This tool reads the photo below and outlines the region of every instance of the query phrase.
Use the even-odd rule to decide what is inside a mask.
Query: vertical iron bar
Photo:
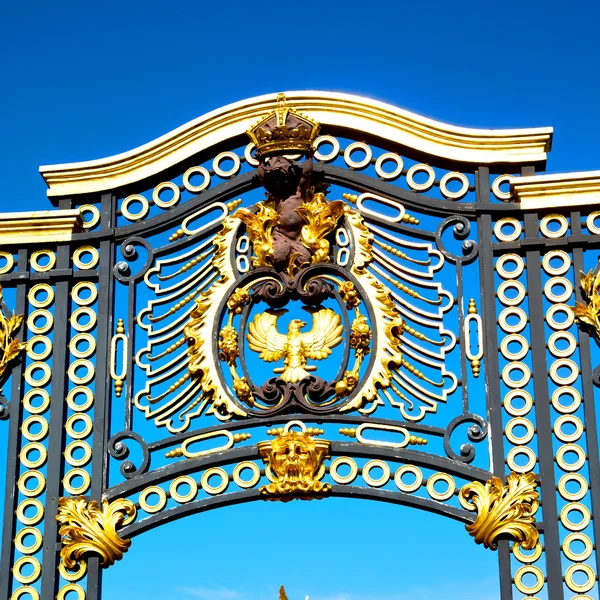
[[[480,270],[482,302],[482,314],[485,334],[483,338],[484,352],[484,374],[487,399],[487,418],[489,423],[491,468],[494,474],[501,477],[505,475],[504,440],[502,420],[502,406],[499,375],[498,344],[496,306],[496,290],[494,274],[494,261],[492,245],[493,228],[491,215],[483,213],[478,218],[478,229],[480,256]],[[513,596],[510,550],[508,540],[501,540],[498,545],[498,554],[500,578],[500,592],[502,600],[511,600]],[[476,173],[476,184],[477,202],[480,206],[491,205],[489,167],[480,167]]]
[[[107,467],[106,452],[110,423],[110,414],[111,382],[109,364],[110,358],[110,347],[113,330],[113,316],[114,300],[112,270],[114,262],[114,244],[112,236],[100,243],[99,249],[100,259],[99,269],[97,338],[95,403],[94,408],[93,447],[91,471],[91,499],[100,503],[103,493],[107,486]],[[101,597],[102,575],[98,557],[89,557],[88,563],[86,600],[97,600]],[[114,221],[114,197],[110,194],[102,194],[101,199],[101,221],[103,229],[112,229]]]
[[[58,502],[61,495],[64,463],[63,451],[64,441],[64,426],[67,385],[67,361],[70,307],[69,281],[57,281],[55,287],[54,328],[51,395],[48,452],[47,480],[41,589],[41,600],[54,600],[57,590],[58,525],[56,518]],[[57,269],[68,269],[70,262],[70,245],[66,243],[57,247]]]
[[[578,328],[579,338],[580,364],[584,412],[591,499],[593,517],[592,522],[596,548],[596,573],[600,573],[600,459],[598,447],[598,430],[596,418],[595,399],[592,376],[593,369],[589,334],[583,328]],[[584,251],[581,247],[575,247],[573,253],[574,281],[577,301],[583,301],[579,280],[579,273],[585,270],[583,255]],[[581,213],[574,210],[571,214],[571,230],[573,235],[581,235]]]
[[[554,457],[548,381],[548,372],[546,350],[545,319],[542,290],[541,263],[541,252],[535,249],[526,251],[527,286],[528,290],[532,364],[534,387],[534,401],[536,409],[536,423],[539,467],[542,493],[542,500],[548,595],[548,600],[562,600],[564,596],[556,495],[556,488],[554,472]],[[539,235],[538,213],[525,214],[525,238],[530,239],[538,239]]]
[[[25,359],[24,355],[15,366],[12,373],[11,388],[9,403],[10,416],[7,453],[6,458],[6,473],[3,526],[2,531],[2,546],[0,562],[0,598],[9,598],[12,591],[10,584],[12,579],[11,572],[14,556],[14,547],[13,543],[16,526],[15,512],[17,507],[18,497],[17,485],[19,464],[19,448],[20,428],[22,420],[22,408],[21,397],[23,366]],[[16,296],[15,313],[25,315],[26,322],[26,284],[21,284],[16,287]],[[18,271],[26,272],[27,267],[27,249],[20,249],[18,259]],[[18,337],[21,342],[24,338],[26,326],[24,322]]]

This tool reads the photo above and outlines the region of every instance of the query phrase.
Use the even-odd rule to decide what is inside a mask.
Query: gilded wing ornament
[[[325,358],[331,354],[331,349],[341,342],[343,329],[340,316],[330,309],[321,309],[313,313],[313,326],[310,332],[302,333],[301,329],[306,326],[305,322],[299,319],[294,319],[289,323],[287,335],[280,334],[277,330],[277,319],[284,311],[269,311],[256,315],[248,328],[247,339],[250,349],[259,353],[260,358],[268,362],[273,362],[284,359],[284,367],[281,374],[281,379],[290,383],[296,383],[310,376],[305,367],[308,359],[320,360]]]
[[[257,212],[253,213],[245,209],[239,209],[235,216],[239,218],[246,226],[247,233],[252,243],[255,255],[251,261],[255,267],[272,265],[274,249],[273,229],[279,219],[279,215],[272,201],[266,201],[257,203]]]

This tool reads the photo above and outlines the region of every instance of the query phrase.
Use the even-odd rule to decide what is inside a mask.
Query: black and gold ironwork
[[[542,175],[553,132],[547,128],[495,131],[451,127],[375,101],[337,93],[291,92],[251,99],[217,110],[139,149],[102,160],[41,168],[55,211],[0,214],[0,283],[3,289],[0,346],[1,418],[9,420],[8,459],[0,582],[0,597],[64,598],[68,594],[99,600],[101,570],[121,558],[136,535],[185,515],[246,501],[355,497],[401,503],[461,520],[477,543],[498,551],[502,598],[586,599],[597,596],[600,468],[595,404],[600,385],[596,248],[600,246],[599,173]]]

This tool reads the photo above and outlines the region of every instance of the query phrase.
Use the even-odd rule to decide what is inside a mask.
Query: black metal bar
[[[64,462],[63,452],[64,448],[64,425],[67,385],[67,363],[70,304],[69,281],[59,281],[55,287],[53,356],[52,365],[51,403],[50,410],[46,499],[41,589],[41,600],[55,600],[58,579],[57,560],[58,525],[56,519],[59,498],[61,497]],[[70,260],[70,248],[68,244],[62,244],[57,249],[57,267],[62,268],[68,267]]]
[[[14,546],[13,542],[16,528],[16,519],[15,512],[18,501],[17,481],[19,476],[19,453],[20,429],[23,411],[21,400],[23,365],[25,358],[23,357],[15,366],[12,372],[11,391],[9,407],[10,415],[6,461],[6,476],[4,506],[4,515],[2,533],[2,546],[0,562],[0,598],[9,598],[11,594],[12,568],[14,557]],[[15,314],[23,314],[27,318],[26,285],[18,285],[16,291]],[[27,249],[20,249],[19,254],[19,269],[26,268],[27,258]],[[24,338],[24,325],[18,336],[21,342]]]
[[[113,283],[114,243],[110,238],[100,242],[99,249],[100,257],[98,291],[98,305],[95,396],[94,408],[93,443],[91,470],[91,499],[100,503],[103,492],[107,485],[107,455],[106,448],[109,435],[111,387],[110,368],[110,346],[113,328],[114,288]],[[97,600],[101,597],[102,575],[99,558],[90,556],[88,563],[86,600]],[[102,194],[101,199],[101,220],[102,228],[111,229],[114,223],[115,197],[110,194]]]
[[[548,600],[560,600],[564,599],[556,493],[556,487],[554,473],[554,457],[548,381],[548,371],[546,353],[546,342],[541,271],[541,256],[539,250],[528,250],[526,254],[526,263],[529,311],[534,397],[536,412],[536,423],[540,482],[542,491],[544,530],[548,595]],[[537,237],[539,233],[538,213],[524,215],[525,237]]]
[[[594,537],[597,547],[595,555],[596,561],[596,573],[600,572],[600,554],[598,550],[598,542],[600,538],[600,459],[598,447],[598,427],[596,418],[595,399],[592,375],[593,370],[591,352],[591,337],[584,329],[579,328],[579,353],[585,423],[589,477],[592,509]],[[582,248],[573,248],[573,256],[574,278],[577,301],[583,301],[581,290],[579,283],[580,273],[585,271],[583,252]],[[571,214],[571,229],[573,234],[581,234],[581,213],[574,210]]]

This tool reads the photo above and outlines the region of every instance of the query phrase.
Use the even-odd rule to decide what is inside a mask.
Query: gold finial
[[[279,596],[279,600],[288,600],[288,598],[285,591],[283,584],[280,588]]]

